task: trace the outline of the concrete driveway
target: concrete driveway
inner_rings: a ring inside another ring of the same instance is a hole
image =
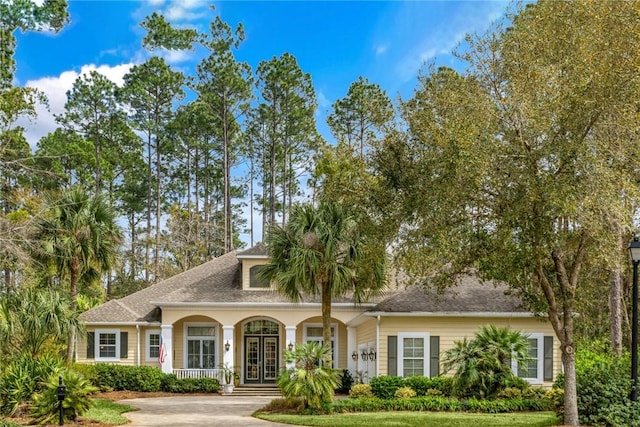
[[[263,407],[273,399],[273,397],[260,397],[222,396],[217,395],[213,396],[184,396],[129,399],[118,402],[140,409],[122,414],[132,421],[126,426],[139,427],[155,427],[164,426],[169,427],[192,426],[274,427],[291,426],[285,424],[273,423],[251,417],[251,413]]]

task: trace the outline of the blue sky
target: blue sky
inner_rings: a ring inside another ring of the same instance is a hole
[[[118,84],[132,65],[142,62],[151,55],[140,46],[144,31],[138,23],[154,11],[162,13],[175,25],[205,30],[216,13],[233,26],[240,22],[244,24],[247,38],[237,53],[237,59],[248,62],[254,70],[260,62],[288,52],[296,57],[302,70],[312,75],[319,106],[317,117],[320,130],[329,139],[325,119],[334,101],[345,96],[348,86],[360,76],[380,85],[392,99],[411,97],[420,67],[426,62],[461,67],[451,53],[467,33],[482,32],[503,15],[510,3],[502,1],[420,1],[405,2],[283,1],[233,1],[213,2],[194,0],[172,1],[89,1],[71,0],[69,4],[71,23],[58,34],[27,33],[18,35],[16,57],[17,65],[16,84],[37,87],[49,95],[50,111],[40,108],[38,119],[27,125],[27,137],[33,146],[40,137],[56,128],[53,114],[62,112],[66,93],[80,73],[96,68]],[[175,67],[191,75],[201,57],[195,52],[159,52]],[[215,4],[215,11],[208,7]]]

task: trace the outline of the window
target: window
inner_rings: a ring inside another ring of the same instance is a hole
[[[410,334],[398,334],[397,352],[398,354],[398,374],[403,377],[416,376],[422,376],[429,377],[429,372],[430,363],[429,354],[430,356],[429,345],[430,341],[429,334]]]
[[[146,333],[146,361],[157,361],[158,359],[160,347],[160,340],[161,330],[148,330]]]
[[[185,357],[187,369],[214,369],[216,366],[216,330],[215,326],[207,324],[185,324],[186,334]]]
[[[257,288],[262,289],[270,287],[268,282],[262,279],[259,275],[260,269],[264,266],[260,265],[250,267],[249,274],[250,281],[249,286],[251,288]]]
[[[316,342],[323,345],[323,328],[321,325],[309,324],[304,327],[305,335],[305,342]],[[332,360],[333,368],[337,368],[337,334],[337,330],[336,325],[331,325],[331,342]]]
[[[543,335],[538,333],[534,333],[530,334],[527,334],[529,345],[529,360],[524,365],[519,367],[513,360],[512,365],[512,371],[518,375],[517,376],[526,380],[531,383],[537,384],[541,384],[543,380],[544,346]]]
[[[116,361],[120,359],[121,349],[120,330],[101,329],[103,330],[95,330],[95,361]]]

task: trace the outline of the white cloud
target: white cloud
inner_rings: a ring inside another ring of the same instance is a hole
[[[202,0],[177,0],[179,1],[174,1],[169,4],[164,13],[166,18],[170,21],[190,21],[198,19],[202,17],[205,11],[199,11],[199,9],[207,8],[207,2]]]
[[[379,44],[375,46],[374,47],[375,52],[376,56],[378,56],[382,55],[387,52],[387,51],[389,47],[388,43],[384,43],[386,44]]]
[[[177,64],[182,63],[188,61],[192,59],[194,55],[194,51],[184,50],[170,50],[162,48],[156,52],[160,56],[164,58],[168,64]]]
[[[412,3],[407,3],[407,7],[402,10],[395,18],[397,22],[403,22],[406,30],[410,32],[398,36],[412,39],[412,44],[396,43],[398,45],[412,46],[402,54],[398,61],[396,72],[401,80],[407,81],[415,77],[424,63],[434,60],[437,55],[449,54],[463,41],[466,34],[485,31],[489,26],[504,14],[506,7],[506,2],[482,2],[457,3],[455,9],[446,9],[449,14],[446,20],[433,20],[437,23],[429,27],[425,27],[420,31],[416,31],[425,20],[425,16],[420,16],[420,9],[414,8]],[[441,10],[435,9],[429,12],[435,15]]]
[[[65,104],[67,99],[66,94],[72,87],[76,79],[83,74],[87,74],[91,71],[95,70],[104,75],[120,87],[124,82],[123,77],[134,64],[128,63],[114,66],[102,65],[98,66],[91,64],[82,66],[79,72],[75,71],[65,71],[58,76],[46,77],[34,80],[28,80],[25,85],[39,90],[47,96],[49,103],[49,108],[43,105],[36,106],[37,117],[31,120],[23,118],[17,123],[25,128],[25,136],[32,148],[35,148],[38,141],[44,136],[53,131],[58,127],[54,115],[63,113]]]

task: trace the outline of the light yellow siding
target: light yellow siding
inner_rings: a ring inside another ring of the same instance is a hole
[[[558,341],[550,324],[535,318],[509,318],[439,317],[382,317],[380,326],[379,361],[380,375],[386,375],[388,371],[388,356],[387,340],[388,336],[396,336],[400,333],[427,333],[431,336],[438,336],[440,340],[440,356],[454,346],[454,342],[461,340],[465,337],[472,339],[481,326],[490,324],[500,327],[507,327],[525,333],[540,333],[546,336],[554,336],[554,352],[553,356],[554,378],[561,370],[561,354]],[[551,386],[551,382],[545,382],[544,386]]]

